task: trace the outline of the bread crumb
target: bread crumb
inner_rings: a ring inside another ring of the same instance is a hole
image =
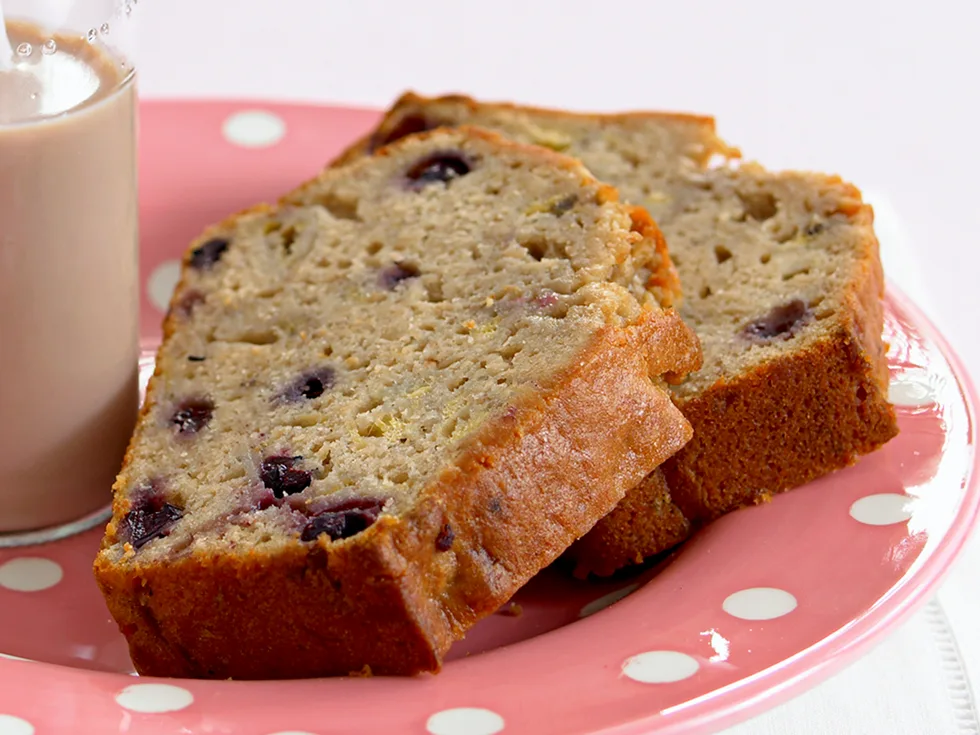
[[[523,616],[523,609],[521,605],[517,603],[511,602],[496,610],[496,614],[507,617],[512,617],[517,618]]]

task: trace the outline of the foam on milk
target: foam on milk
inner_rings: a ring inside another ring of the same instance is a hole
[[[98,58],[95,47],[86,48],[80,44],[74,44],[72,49],[66,51],[53,39],[44,37],[39,30],[25,24],[11,21],[1,27],[6,32],[0,33],[0,57],[10,60],[8,66],[0,68],[0,124],[28,121],[35,118],[59,115],[81,105],[96,96],[105,83],[106,61]],[[11,36],[15,39],[16,43],[11,43]]]

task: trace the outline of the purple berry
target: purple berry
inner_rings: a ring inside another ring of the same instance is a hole
[[[533,299],[533,304],[542,309],[547,309],[555,305],[559,302],[559,298],[555,292],[546,290]]]
[[[572,209],[576,204],[578,199],[576,194],[571,194],[557,201],[550,207],[549,212],[554,216],[559,217]]]
[[[193,434],[198,432],[206,426],[211,420],[215,406],[211,400],[206,398],[190,398],[180,403],[171,418],[171,423],[176,426],[179,434]]]
[[[222,238],[214,238],[204,243],[192,251],[190,261],[190,265],[197,270],[209,270],[220,261],[223,255],[228,248],[230,244],[229,240]]]
[[[283,392],[282,397],[288,401],[299,401],[303,399],[311,400],[319,397],[327,390],[333,387],[335,380],[335,370],[327,365],[313,370],[301,376]]]
[[[314,517],[309,520],[303,530],[301,536],[301,540],[305,542],[313,541],[322,534],[326,534],[333,540],[344,538],[346,529],[346,518],[345,514],[328,512]]]
[[[420,190],[429,184],[440,182],[446,183],[466,175],[471,171],[471,167],[459,153],[447,152],[430,155],[418,162],[408,171],[406,175],[413,190]]]
[[[138,550],[151,540],[169,535],[173,527],[182,517],[184,510],[166,501],[155,482],[148,486],[142,488],[135,494],[130,510],[123,518],[123,528],[132,545]]]
[[[416,266],[405,263],[395,263],[382,270],[379,275],[378,282],[381,287],[387,290],[393,290],[396,286],[402,282],[419,276],[420,272]]]
[[[205,302],[205,296],[199,291],[192,289],[184,293],[171,309],[173,313],[182,318],[189,318],[197,306]]]
[[[299,493],[309,487],[312,480],[311,473],[294,467],[303,457],[279,456],[272,456],[263,460],[260,469],[260,477],[264,485],[271,490],[276,498],[281,499],[287,496]]]
[[[252,506],[254,510],[265,510],[271,507],[280,505],[274,491],[271,491],[267,488],[263,488],[254,494],[252,501]]]
[[[323,534],[327,534],[333,540],[348,538],[364,530],[374,523],[381,513],[386,501],[372,498],[346,500],[323,509],[309,520],[301,535],[301,541],[312,541]]]
[[[756,344],[766,344],[775,340],[787,340],[794,336],[812,319],[812,312],[802,300],[795,299],[787,303],[773,308],[770,312],[745,326],[741,331],[743,337]]]
[[[436,538],[435,544],[437,551],[446,551],[450,549],[455,539],[455,533],[452,527],[448,522],[442,526]]]

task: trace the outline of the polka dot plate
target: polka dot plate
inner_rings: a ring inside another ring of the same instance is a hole
[[[614,582],[573,582],[559,570],[545,570],[499,613],[482,622],[454,650],[442,674],[405,679],[345,679],[279,682],[153,680],[134,677],[124,642],[108,615],[89,570],[100,539],[98,530],[41,546],[0,551],[0,735],[80,733],[287,735],[493,735],[696,733],[714,731],[791,695],[842,665],[924,601],[964,542],[979,509],[975,465],[975,399],[965,374],[939,335],[904,297],[888,296],[886,332],[891,366],[891,396],[900,416],[901,434],[887,447],[845,471],[718,521],[656,567]],[[306,178],[377,119],[376,112],[321,107],[200,102],[146,103],[142,119],[143,333],[150,346],[159,336],[159,322],[177,275],[177,258],[203,226],[259,201],[268,201]]]

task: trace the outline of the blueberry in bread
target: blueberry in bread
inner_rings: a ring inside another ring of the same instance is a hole
[[[719,515],[762,500],[843,467],[881,446],[898,432],[894,411],[887,401],[887,365],[881,337],[883,280],[871,209],[862,202],[859,190],[835,177],[801,172],[772,173],[755,164],[734,165],[739,153],[716,136],[713,119],[703,117],[653,113],[585,115],[500,104],[483,104],[458,95],[430,100],[408,93],[386,114],[377,129],[346,152],[340,160],[351,160],[408,132],[469,123],[494,130],[514,140],[544,146],[580,159],[595,176],[618,188],[624,201],[647,208],[664,234],[685,295],[680,312],[702,341],[705,367],[673,388],[673,398],[695,429],[694,439],[571,550],[579,574],[603,574],[670,548]]]
[[[96,577],[141,674],[247,679],[342,675],[368,668],[377,675],[435,671],[451,642],[496,608],[614,507],[631,487],[690,438],[690,427],[670,400],[660,375],[695,370],[701,358],[696,338],[675,313],[659,309],[644,288],[656,275],[657,234],[645,212],[621,204],[576,161],[546,150],[513,144],[487,133],[462,129],[411,137],[343,169],[327,171],[272,206],[258,206],[210,229],[189,251],[173,299],[147,400],[115,490],[114,513],[95,565]]]

